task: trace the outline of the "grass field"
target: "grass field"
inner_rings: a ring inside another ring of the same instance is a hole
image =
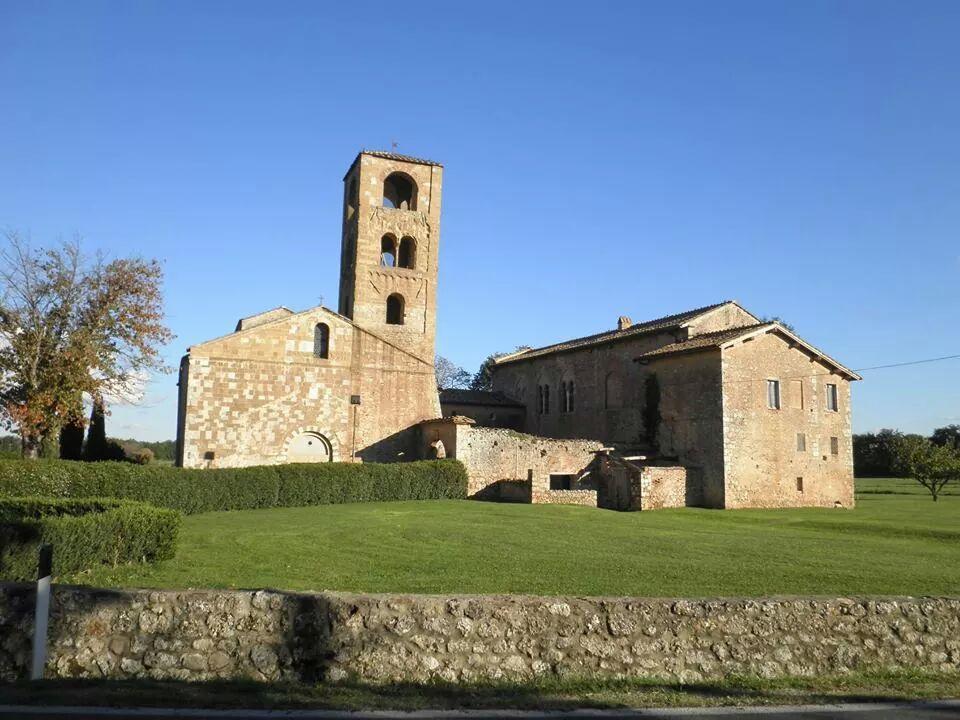
[[[431,501],[338,505],[200,514],[185,518],[176,558],[158,565],[111,568],[60,579],[65,582],[132,587],[207,587],[436,593],[509,593],[665,596],[804,594],[960,594],[960,497],[954,491],[935,504],[914,483],[904,480],[864,480],[855,510],[820,509],[719,511],[692,509],[623,513],[571,506],[515,505],[462,501]]]

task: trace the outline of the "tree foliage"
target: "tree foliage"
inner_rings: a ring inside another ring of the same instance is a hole
[[[947,483],[960,477],[960,451],[948,446],[935,444],[921,436],[896,434],[893,444],[895,464],[905,475],[912,477],[930,492],[933,500],[937,502],[940,491]]]
[[[0,252],[0,418],[7,427],[19,431],[25,457],[36,457],[45,438],[57,437],[63,424],[82,422],[82,404],[76,401],[85,394],[96,399],[108,394],[125,394],[151,371],[164,370],[158,350],[173,338],[163,321],[161,284],[163,273],[158,261],[135,258],[108,260],[99,255],[90,259],[82,254],[78,239],[49,249],[34,248],[16,232],[5,233],[6,245]]]
[[[493,390],[493,370],[496,359],[513,353],[501,352],[496,352],[487,356],[476,373],[474,374],[469,386],[471,390],[488,391]],[[529,346],[519,346],[512,352],[517,352],[530,349]]]
[[[902,471],[895,465],[895,443],[898,433],[891,429],[882,429],[876,433],[854,434],[853,439],[853,458],[855,475],[859,477],[897,477]]]
[[[946,446],[960,450],[960,425],[956,424],[952,424],[944,427],[935,429],[931,436],[931,440],[935,445]]]
[[[439,389],[465,389],[470,386],[471,376],[465,369],[457,365],[450,360],[438,354],[435,359],[435,372],[437,385]]]

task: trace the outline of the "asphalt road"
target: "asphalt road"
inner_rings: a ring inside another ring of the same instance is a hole
[[[459,720],[633,720],[646,719],[669,720],[714,720],[718,718],[756,718],[760,720],[960,720],[960,700],[933,702],[783,707],[652,709],[623,710],[585,710],[570,712],[488,711],[424,711],[412,713],[382,711],[365,713],[357,712],[295,710],[291,711],[168,709],[139,709],[56,707],[0,706],[0,719],[15,718],[26,720],[167,720],[173,718],[189,719],[208,718],[212,720],[355,720],[368,717],[378,720],[439,720],[444,717]]]

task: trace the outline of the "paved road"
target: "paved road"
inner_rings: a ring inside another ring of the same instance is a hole
[[[298,710],[287,711],[201,710],[179,709],[149,710],[130,710],[111,708],[89,708],[0,706],[0,719],[13,718],[28,720],[166,720],[173,718],[189,719],[208,718],[212,720],[356,720],[367,717],[379,720],[439,720],[443,718],[462,720],[712,720],[718,718],[756,718],[762,720],[960,720],[960,700],[919,703],[893,703],[817,706],[687,709],[587,710],[568,712],[480,711],[426,711],[411,713],[385,711],[364,713]]]

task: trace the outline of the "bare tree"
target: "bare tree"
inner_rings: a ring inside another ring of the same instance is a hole
[[[36,457],[44,440],[54,438],[64,425],[84,422],[82,404],[77,400],[85,394],[99,401],[107,394],[120,395],[151,371],[165,370],[159,355],[160,348],[174,337],[164,324],[161,284],[163,273],[158,261],[135,258],[108,260],[99,255],[89,259],[82,254],[78,238],[49,249],[34,248],[15,231],[7,231],[5,247],[0,252],[0,408],[3,424],[20,432],[24,457]]]
[[[439,389],[464,389],[468,387],[471,380],[470,374],[465,370],[443,356],[437,355],[435,361],[435,370],[437,385]]]

